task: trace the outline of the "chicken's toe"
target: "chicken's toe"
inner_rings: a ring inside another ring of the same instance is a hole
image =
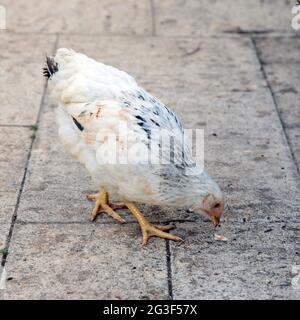
[[[176,225],[172,224],[168,225],[154,225],[156,228],[162,231],[167,231],[176,229]]]
[[[153,225],[149,223],[150,224],[144,225],[142,228],[141,226],[143,237],[142,245],[147,245],[149,238],[154,236],[170,240],[177,241],[182,241],[184,240],[176,235],[172,234],[162,231],[163,230],[156,227],[158,226]],[[167,226],[159,226],[160,228],[165,227],[164,230],[169,230],[174,229],[174,225],[171,225]]]
[[[113,219],[122,224],[126,222],[126,220],[113,210],[116,209],[124,208],[124,205],[120,204],[109,204],[107,192],[104,190],[96,194],[87,195],[88,200],[96,200],[96,202],[91,214],[91,221],[94,221],[99,214],[105,213],[112,217]]]

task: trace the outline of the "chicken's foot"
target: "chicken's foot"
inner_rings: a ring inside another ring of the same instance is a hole
[[[150,237],[155,236],[176,241],[182,241],[182,239],[176,235],[165,232],[166,231],[171,230],[176,228],[176,226],[174,225],[165,225],[161,226],[152,224],[146,219],[140,211],[133,203],[129,202],[125,202],[125,204],[130,211],[136,219],[138,222],[141,228],[143,238],[142,243],[142,245],[146,245]]]
[[[128,208],[127,207],[124,203],[117,203],[115,204],[109,203],[109,198],[107,190],[103,190],[95,194],[86,195],[89,200],[95,200],[95,205],[91,214],[91,220],[94,221],[99,214],[104,213],[108,214],[110,216],[118,222],[122,224],[126,222],[126,220],[124,219],[117,213],[113,210],[124,208]]]

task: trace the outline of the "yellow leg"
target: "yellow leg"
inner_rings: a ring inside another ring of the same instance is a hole
[[[114,204],[110,204],[108,194],[106,190],[103,190],[99,192],[99,193],[87,195],[88,200],[95,200],[95,206],[91,214],[91,220],[94,221],[99,214],[104,213],[108,214],[110,216],[117,221],[122,224],[126,222],[126,220],[124,219],[118,214],[114,211],[115,209],[126,208],[126,205],[122,203]]]
[[[143,237],[142,245],[146,245],[148,241],[151,236],[155,236],[176,241],[182,241],[182,239],[174,234],[170,234],[164,231],[175,229],[177,227],[174,225],[158,226],[150,223],[143,215],[140,211],[133,203],[129,202],[124,202],[127,207],[131,212],[138,222],[141,228],[142,233]]]

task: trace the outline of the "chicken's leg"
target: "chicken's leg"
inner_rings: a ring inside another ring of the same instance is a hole
[[[118,214],[113,210],[117,209],[124,208],[128,207],[126,205],[122,203],[116,204],[110,204],[108,194],[106,190],[103,190],[99,192],[99,193],[87,195],[88,200],[95,200],[95,206],[91,214],[91,220],[94,221],[98,215],[102,213],[106,213],[114,219],[120,223],[124,223],[127,221],[124,219]]]
[[[182,240],[181,238],[173,234],[170,234],[164,231],[175,229],[177,227],[174,225],[170,225],[160,226],[152,224],[146,219],[140,211],[133,203],[129,202],[125,202],[125,204],[130,211],[136,219],[140,225],[143,237],[142,245],[146,245],[148,241],[151,236],[156,236],[162,238],[178,241]]]

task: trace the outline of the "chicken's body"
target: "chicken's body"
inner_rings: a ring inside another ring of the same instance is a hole
[[[48,58],[46,72],[50,80],[50,89],[53,97],[58,105],[56,113],[60,136],[67,151],[85,166],[99,190],[105,190],[115,199],[121,200],[133,212],[133,203],[143,203],[164,206],[186,207],[191,205],[197,207],[195,200],[202,200],[207,196],[213,194],[217,201],[223,201],[220,189],[205,172],[201,172],[200,167],[194,164],[189,144],[184,143],[182,149],[175,147],[172,160],[161,164],[149,162],[149,150],[154,148],[161,149],[161,138],[153,133],[162,129],[172,132],[177,147],[176,140],[181,141],[183,134],[183,127],[175,114],[159,101],[137,85],[136,81],[126,73],[115,68],[97,62],[84,55],[65,49],[59,49],[54,59]],[[168,160],[169,152],[160,152],[161,160]],[[113,150],[114,161],[107,163],[107,155]],[[139,156],[134,156],[135,147],[139,141]],[[163,232],[169,239],[178,240],[176,236]],[[114,146],[110,138],[114,137]]]

